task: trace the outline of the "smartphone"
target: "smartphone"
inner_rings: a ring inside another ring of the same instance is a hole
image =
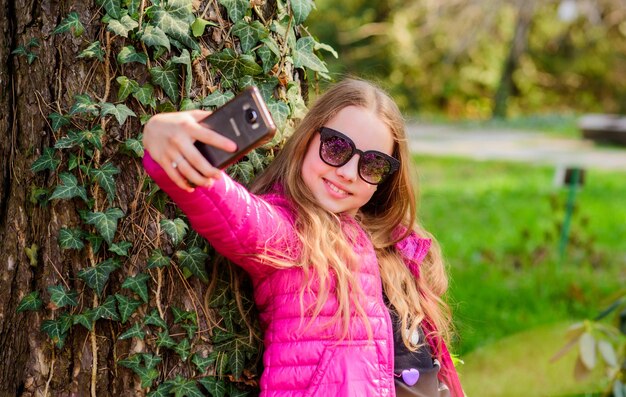
[[[266,105],[257,87],[251,85],[199,123],[227,137],[237,144],[236,152],[227,152],[199,141],[194,144],[202,154],[214,167],[223,169],[236,162],[253,149],[272,139],[276,131],[276,126]]]

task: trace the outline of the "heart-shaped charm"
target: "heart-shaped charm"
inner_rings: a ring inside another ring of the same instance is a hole
[[[412,368],[408,370],[403,370],[401,375],[403,380],[408,386],[412,386],[418,382],[420,375],[419,371],[416,369]]]

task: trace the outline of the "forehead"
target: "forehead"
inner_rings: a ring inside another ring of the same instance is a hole
[[[324,125],[341,132],[351,138],[354,142],[357,148],[364,151],[369,150],[376,150],[390,155],[393,153],[394,141],[392,133],[386,123],[382,121],[376,113],[366,108],[353,106],[349,106],[342,109]]]

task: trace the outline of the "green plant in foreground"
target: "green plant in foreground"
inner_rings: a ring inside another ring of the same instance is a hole
[[[576,346],[578,353],[574,374],[577,380],[584,379],[601,361],[605,365],[608,383],[605,395],[615,397],[626,397],[626,291],[623,291],[613,303],[592,320],[587,320],[572,326],[568,333],[569,341],[551,360],[557,360]],[[607,324],[602,321],[609,318],[614,315],[614,324]]]

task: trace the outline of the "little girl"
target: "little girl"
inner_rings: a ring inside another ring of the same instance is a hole
[[[195,139],[228,151],[235,151],[235,143],[198,124],[209,112],[197,111],[162,114],[152,117],[144,128],[145,168],[149,174],[186,214],[195,230],[207,239],[218,252],[246,270],[251,276],[264,334],[264,370],[260,381],[261,397],[400,396],[464,396],[444,340],[448,340],[449,310],[441,298],[448,286],[439,248],[415,220],[416,200],[410,172],[411,162],[402,116],[392,99],[379,88],[365,81],[349,79],[336,84],[318,99],[276,158],[248,190],[210,165],[194,147]]]

